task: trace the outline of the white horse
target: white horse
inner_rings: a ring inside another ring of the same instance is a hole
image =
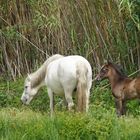
[[[41,86],[47,85],[48,94],[50,99],[50,104],[51,114],[52,116],[54,108],[53,99],[53,95],[61,95],[65,97],[68,107],[69,111],[74,105],[72,97],[72,93],[77,95],[77,110],[81,112],[84,111],[88,112],[88,106],[89,100],[90,90],[92,83],[92,71],[91,67],[89,63],[86,59],[81,56],[75,55],[68,56],[64,56],[57,54],[48,58],[39,69],[35,72],[27,76],[24,86],[24,91],[22,95],[21,99],[24,104],[29,104],[30,102],[37,93]],[[73,91],[77,91],[76,93]]]

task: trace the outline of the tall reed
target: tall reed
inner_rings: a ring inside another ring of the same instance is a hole
[[[140,40],[139,36],[140,30],[140,25],[139,8],[140,4],[138,0],[133,1],[131,0],[113,0],[109,1],[95,0],[96,1],[88,0],[52,0],[28,0],[30,1],[18,0],[13,1],[5,0],[0,0],[0,28],[0,73],[4,78],[9,79],[13,79],[15,80],[17,76],[20,77],[24,74],[32,71],[42,64],[48,56],[56,53],[60,53],[65,55],[74,54],[78,54],[82,55],[88,59],[92,65],[94,74],[97,72],[104,59],[111,59],[112,61],[121,63],[129,72],[136,70],[140,67]]]

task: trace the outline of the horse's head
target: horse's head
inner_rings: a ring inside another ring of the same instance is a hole
[[[107,78],[111,76],[112,72],[112,67],[113,69],[112,64],[112,63],[108,61],[101,67],[101,68],[95,79],[96,81],[100,81]]]
[[[24,104],[28,105],[33,98],[36,94],[37,93],[37,89],[32,87],[32,81],[30,76],[29,74],[25,81],[23,95],[22,93],[21,100]]]
[[[127,76],[124,72],[121,66],[117,64],[115,64],[109,61],[107,61],[101,68],[100,72],[99,73],[96,77],[95,80],[99,81],[107,78],[115,77],[117,79],[121,77],[122,78],[127,77]]]

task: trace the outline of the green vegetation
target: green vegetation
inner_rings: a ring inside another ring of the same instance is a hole
[[[116,140],[120,139],[125,140],[138,140],[140,137],[140,127],[139,122],[140,124],[140,119],[132,117],[117,118],[113,110],[108,111],[99,106],[98,110],[93,109],[86,115],[80,114],[76,114],[65,112],[57,112],[54,118],[50,118],[47,113],[34,112],[31,110],[27,109],[25,110],[12,108],[2,109],[0,111],[0,139],[3,140],[10,140],[12,137],[12,140],[44,140],[48,139],[55,140],[81,140],[98,140],[96,139],[103,140],[109,140],[107,139]]]
[[[91,91],[90,103],[90,107],[89,112],[85,114],[70,112],[66,111],[65,109],[61,107],[61,98],[56,97],[55,115],[52,119],[49,115],[49,101],[45,87],[41,89],[38,96],[35,98],[29,106],[21,105],[20,98],[22,93],[23,87],[23,80],[17,80],[16,82],[2,83],[0,86],[0,107],[1,105],[0,114],[0,140],[17,140],[44,140],[48,139],[55,140],[70,140],[74,139],[78,140],[109,140],[107,139],[114,140],[138,140],[140,137],[140,116],[139,118],[140,112],[140,108],[137,101],[133,101],[129,102],[127,106],[128,106],[127,115],[123,117],[119,118],[116,115],[115,111],[113,98],[109,89],[110,88],[102,88],[104,83],[103,82]]]

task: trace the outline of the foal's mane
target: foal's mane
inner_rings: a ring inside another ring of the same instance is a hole
[[[65,56],[58,54],[56,54],[48,58],[38,70],[33,73],[32,73],[28,76],[26,80],[30,79],[31,80],[31,84],[32,88],[38,86],[39,85],[44,81],[46,74],[47,70],[46,72],[47,67],[51,62],[60,58],[64,57]]]
[[[122,66],[120,66],[120,65],[109,62],[109,65],[114,68],[117,73],[123,78],[127,78],[129,76],[127,76],[122,68]]]

